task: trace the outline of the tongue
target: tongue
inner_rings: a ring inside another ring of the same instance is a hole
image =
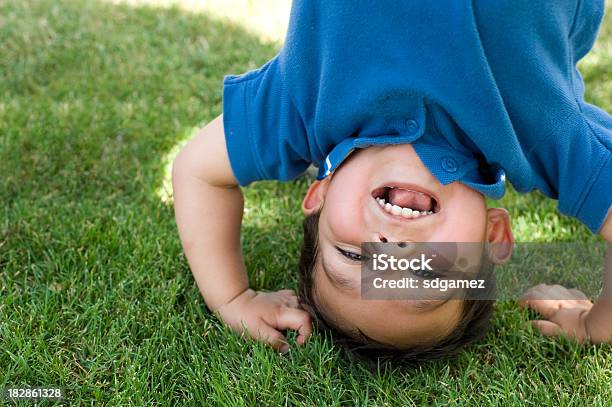
[[[388,193],[388,199],[391,204],[406,208],[410,208],[414,210],[423,211],[427,211],[432,210],[432,200],[429,196],[419,192],[397,188],[391,188]]]

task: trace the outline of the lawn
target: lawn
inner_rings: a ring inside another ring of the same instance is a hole
[[[576,346],[564,340],[551,340],[524,328],[527,315],[512,302],[498,302],[492,329],[484,340],[450,361],[431,363],[415,368],[382,367],[374,371],[348,359],[324,337],[316,334],[305,348],[294,347],[288,355],[279,355],[261,345],[245,341],[223,328],[204,306],[181,249],[173,217],[172,196],[168,188],[168,165],[180,145],[200,126],[221,113],[221,80],[224,74],[245,72],[262,64],[276,53],[280,43],[264,39],[257,31],[209,11],[84,0],[0,0],[0,239],[0,386],[62,386],[70,405],[349,405],[612,405],[612,347]],[[247,190],[243,242],[251,284],[256,289],[296,288],[301,229],[300,201],[308,182],[305,178],[293,183],[263,182]],[[511,191],[499,204],[509,208],[517,241],[596,241],[584,226],[556,212],[555,204],[538,194],[519,196]],[[580,66],[587,81],[587,99],[612,112],[612,17],[609,12],[594,52]]]

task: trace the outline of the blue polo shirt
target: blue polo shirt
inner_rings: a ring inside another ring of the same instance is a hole
[[[431,173],[444,185],[457,180],[494,199],[504,195],[506,177],[520,193],[536,189],[557,200],[560,212],[581,219],[594,233],[599,230],[612,203],[612,117],[604,111],[584,101],[584,83],[575,64],[592,48],[604,11],[604,0],[506,0],[494,1],[442,0],[427,2],[419,0],[294,0],[286,40],[279,53],[256,71],[224,77],[223,98],[224,126],[229,157],[234,174],[241,185],[264,179],[289,180],[299,176],[311,163],[320,168],[319,179],[329,175],[353,150],[373,145],[410,143]]]

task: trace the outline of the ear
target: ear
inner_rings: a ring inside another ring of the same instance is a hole
[[[497,264],[501,264],[506,262],[509,260],[513,250],[514,240],[510,224],[509,215],[508,211],[502,208],[491,208],[487,210],[487,215],[486,240],[489,244],[489,256],[492,261]]]
[[[318,210],[322,207],[329,183],[330,176],[320,181],[315,181],[310,185],[302,203],[302,210],[305,215],[309,215],[314,212]]]

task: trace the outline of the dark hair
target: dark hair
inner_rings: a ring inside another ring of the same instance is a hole
[[[415,364],[431,360],[448,358],[457,354],[465,346],[481,339],[487,332],[494,305],[494,300],[463,300],[462,313],[459,322],[450,334],[433,344],[421,345],[406,349],[401,349],[377,342],[365,336],[359,339],[353,337],[344,332],[324,315],[318,307],[314,298],[315,289],[313,276],[318,253],[318,228],[320,211],[307,216],[303,223],[304,238],[299,265],[300,281],[299,294],[301,306],[310,313],[318,330],[325,334],[329,334],[335,343],[341,344],[348,355],[362,361],[371,362],[389,362],[403,364]],[[493,284],[486,284],[494,289],[494,278],[490,278]],[[465,295],[470,299],[476,296]]]

